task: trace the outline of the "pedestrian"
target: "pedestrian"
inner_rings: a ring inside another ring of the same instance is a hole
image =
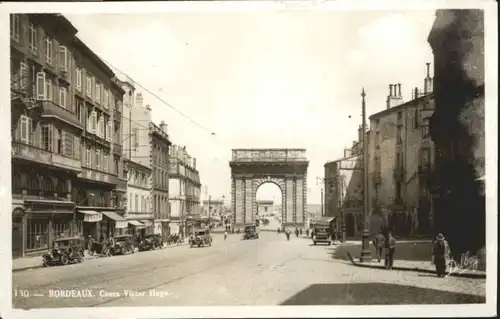
[[[299,232],[298,228],[295,228],[295,234],[298,239],[299,233]]]
[[[93,246],[94,240],[92,236],[93,235],[88,235],[88,254],[91,255],[93,254]]]
[[[383,251],[385,243],[385,237],[383,233],[381,232],[379,232],[376,236],[374,242],[375,247],[376,249],[378,262],[380,263],[381,261]]]
[[[300,236],[302,236],[303,232],[303,231],[302,227],[299,231]]]
[[[433,253],[432,261],[436,268],[436,272],[438,277],[444,277],[446,272],[447,265],[450,253],[449,245],[442,233],[439,233],[436,237],[436,239],[433,244],[433,248],[432,255]]]
[[[224,240],[226,240],[228,235],[227,230],[224,232]]]
[[[281,232],[281,230],[278,226],[277,231],[277,233],[280,234]]]
[[[309,229],[306,229],[306,237],[309,237]]]
[[[393,266],[395,250],[396,246],[396,241],[391,232],[389,232],[388,235],[388,239],[386,245],[386,254],[385,265],[386,269],[392,270]]]

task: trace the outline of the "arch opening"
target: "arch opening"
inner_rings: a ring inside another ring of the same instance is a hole
[[[283,191],[279,185],[273,182],[268,182],[266,181],[258,186],[256,192],[256,214],[255,218],[257,226],[263,229],[277,229],[281,225],[283,210]]]

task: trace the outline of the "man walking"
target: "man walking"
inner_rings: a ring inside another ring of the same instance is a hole
[[[396,241],[391,232],[388,233],[388,238],[386,246],[386,254],[385,265],[386,269],[392,270],[396,245]]]
[[[382,232],[379,232],[376,236],[374,242],[374,244],[376,249],[378,262],[380,263],[381,261],[383,250],[385,243],[385,238]]]
[[[446,267],[449,256],[450,250],[449,245],[442,233],[439,233],[436,238],[433,244],[433,263],[435,264],[437,276],[441,278],[445,276],[446,271]]]

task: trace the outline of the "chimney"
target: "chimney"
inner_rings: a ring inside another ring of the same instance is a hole
[[[390,84],[389,87],[389,97],[392,97],[393,95],[393,84]]]
[[[401,97],[402,97],[401,89],[401,85],[399,82],[398,87],[398,96]]]
[[[430,76],[430,63],[426,63],[427,69],[427,74],[425,79],[424,80],[424,94],[428,94],[432,92],[433,90],[432,86],[433,84],[433,80]]]
[[[193,158],[193,168],[196,169],[196,158]]]
[[[415,93],[415,99],[419,98],[419,92],[418,87],[415,87],[414,91]]]
[[[363,139],[363,128],[361,124],[358,129],[358,142],[361,142]]]
[[[167,134],[167,123],[166,125],[165,121],[161,121],[160,126],[159,126],[162,131]]]
[[[136,96],[136,104],[138,107],[142,107],[143,105],[143,98],[142,93],[137,93]]]

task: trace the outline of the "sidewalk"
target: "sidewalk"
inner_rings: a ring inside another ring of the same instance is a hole
[[[37,255],[39,256],[34,256],[18,258],[12,260],[12,271],[14,272],[32,269],[41,268],[43,267],[42,262],[42,255]],[[187,241],[186,241],[180,245],[174,244],[169,245],[165,244],[163,249],[169,248],[180,247],[188,245]],[[88,256],[85,252],[84,261],[95,259],[100,257],[98,255]],[[136,253],[138,250],[136,247]]]
[[[404,271],[412,271],[432,274],[435,275],[436,273],[435,266],[430,263],[430,261],[401,260],[400,260],[394,260],[393,270]],[[451,270],[448,267],[447,271],[449,276],[479,279],[486,279],[486,273],[485,271],[470,269],[462,269],[457,267],[456,269]],[[350,252],[347,252],[347,257],[354,266],[367,268],[380,269],[385,269],[384,262],[382,261],[379,263],[377,259],[372,259],[372,262],[368,263],[363,263],[355,259]]]

